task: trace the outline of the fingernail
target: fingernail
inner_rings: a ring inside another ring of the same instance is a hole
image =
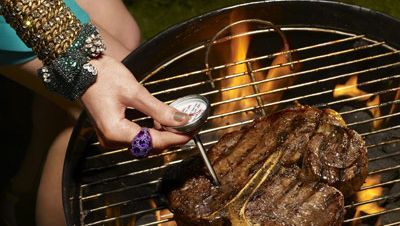
[[[186,121],[189,117],[190,116],[182,112],[176,111],[178,112],[175,112],[174,116],[174,120],[178,122],[181,122]]]

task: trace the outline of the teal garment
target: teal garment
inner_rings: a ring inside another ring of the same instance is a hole
[[[36,58],[35,54],[33,53],[31,49],[26,46],[23,42],[17,35],[14,29],[8,24],[7,24],[2,16],[0,16],[0,65],[14,64],[18,64],[26,62]],[[78,5],[74,0],[63,0],[66,4],[80,21],[82,23],[86,23],[90,21],[88,14],[81,8]]]

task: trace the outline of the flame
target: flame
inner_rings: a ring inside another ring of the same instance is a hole
[[[278,92],[265,95],[255,98],[248,98],[240,100],[240,98],[256,93],[256,91],[263,93],[276,89],[292,85],[294,81],[294,78],[286,78],[284,79],[258,84],[257,86],[248,86],[241,88],[222,92],[221,97],[221,101],[224,101],[238,98],[239,100],[220,105],[216,108],[214,114],[216,115],[230,112],[242,109],[250,108],[281,100],[284,92]],[[240,85],[244,85],[256,81],[270,79],[290,74],[293,70],[290,65],[273,68],[268,71],[267,74],[263,70],[254,74],[253,80],[248,68],[252,67],[252,70],[261,68],[259,60],[255,62],[252,62],[252,65],[248,66],[249,63],[244,63],[229,67],[227,70],[227,75],[232,75],[244,73],[244,75],[229,79],[221,80],[221,87],[223,88],[232,87]],[[231,40],[231,50],[229,62],[238,62],[246,60],[250,41],[249,36],[241,36]],[[252,112],[244,113],[232,115],[218,119],[215,123],[216,125],[231,124],[252,118],[254,115],[253,111]],[[231,34],[237,34],[248,32],[247,24],[240,24],[231,28]],[[287,55],[285,54],[279,54],[272,62],[272,66],[284,64],[288,62]],[[268,113],[274,110],[278,105],[269,109],[262,109],[262,113]],[[285,45],[281,51],[289,51],[289,46]],[[229,132],[225,130],[224,133]]]
[[[389,115],[390,113],[390,115],[394,113],[398,107],[398,104],[392,104],[390,111]],[[400,90],[398,90],[394,99],[395,100],[400,100]]]
[[[350,77],[350,79],[344,84],[340,84],[336,85],[334,90],[333,92],[333,96],[336,98],[343,96],[357,97],[358,96],[365,95],[364,97],[357,99],[361,101],[370,99],[370,95],[366,95],[367,94],[368,93],[364,91],[357,88],[358,81],[358,76],[356,75],[354,75]]]
[[[356,194],[356,201],[359,202],[363,202],[371,200],[380,197],[383,193],[383,188],[381,187],[375,187],[377,188],[373,188],[361,191]],[[359,217],[363,214],[361,213],[368,214],[373,214],[381,212],[385,210],[385,208],[381,207],[376,203],[378,202],[371,202],[373,203],[369,203],[356,207],[356,212],[354,217]],[[380,183],[381,179],[380,175],[373,175],[367,177],[363,185],[364,186],[370,186],[375,185]],[[354,221],[352,225],[355,226],[360,224],[360,221]]]
[[[374,99],[367,101],[366,105],[370,107],[379,105],[380,103],[380,98],[378,94]],[[375,108],[371,108],[370,111],[372,114],[374,118],[379,117],[381,116],[381,112],[379,107],[373,107]],[[373,123],[373,129],[377,129],[381,127],[384,120],[380,119],[378,120],[374,120]]]
[[[160,211],[160,220],[169,219],[170,219],[174,216],[173,215],[168,209],[164,209]],[[174,221],[168,221],[170,222],[163,223],[162,226],[177,226],[177,223]]]
[[[163,210],[159,210],[155,211],[155,215],[156,221],[159,221],[172,218],[173,214],[167,209],[161,209]],[[171,222],[168,222],[157,224],[157,226],[177,226],[177,224],[173,221],[169,221]],[[156,202],[152,199],[150,199],[150,207],[153,208],[157,208],[157,206]]]
[[[285,87],[290,86],[294,83],[296,77],[283,78],[285,79],[274,80],[269,82],[263,83],[259,85],[260,92],[266,92]],[[273,68],[269,70],[267,76],[261,75],[260,80],[271,79],[291,74],[294,70],[295,71],[299,70],[299,64],[296,64],[296,68],[292,68],[290,65]],[[272,93],[262,96],[263,103],[271,103],[276,102],[281,100],[284,92],[275,92],[277,93]],[[282,65],[288,63],[288,59],[286,54],[279,54],[272,62],[272,66],[278,65]],[[279,106],[275,104],[272,108],[267,110],[267,112],[271,112],[275,110]],[[280,51],[284,52],[289,51],[289,46],[284,46],[284,48]]]
[[[177,159],[178,157],[177,153],[169,153],[168,152],[172,150],[170,149],[168,149],[164,152],[168,153],[168,154],[167,154],[163,156],[163,160],[164,164],[167,164]]]
[[[249,36],[242,36],[231,40],[231,52],[229,62],[235,62],[242,61],[246,59],[249,42]],[[237,110],[240,108],[246,108],[251,107],[256,105],[256,100],[248,98],[238,101],[231,102],[227,104],[223,104],[216,108],[215,114],[221,114],[232,111]],[[243,97],[251,94],[254,92],[252,88],[248,86],[243,88],[226,91],[221,93],[221,100],[228,100]],[[226,88],[240,85],[250,83],[251,81],[250,77],[246,75],[241,76],[221,81],[221,87]],[[239,64],[228,68],[227,74],[230,75],[247,72],[247,68],[246,64]],[[236,115],[223,118],[222,121],[227,124],[235,123],[242,119],[243,114],[236,114]],[[237,34],[246,32],[248,29],[246,24],[241,24],[232,27],[232,33]],[[223,123],[216,123],[220,125]]]
[[[358,98],[359,101],[363,101],[367,100],[366,105],[370,107],[379,105],[380,103],[380,99],[379,95],[375,96],[375,98],[373,95],[366,92],[362,90],[357,87],[358,81],[358,75],[354,75],[350,77],[350,79],[344,84],[340,84],[336,85],[332,95],[336,98],[343,96],[355,97],[362,96],[364,97]],[[370,109],[370,111],[374,118],[382,116],[381,115],[381,111],[379,107],[375,107]],[[384,120],[380,119],[378,120],[373,120],[372,125],[373,129],[377,129],[381,127],[384,121]],[[400,92],[399,94],[399,99],[400,97]],[[371,99],[371,97],[374,97],[374,98]]]
[[[152,209],[158,208],[157,207],[156,202],[152,199],[149,200],[150,206]],[[155,210],[155,215],[156,221],[162,220],[161,219],[160,211],[158,209],[156,212]],[[162,224],[158,224],[158,226],[160,225]]]
[[[121,208],[119,207],[109,207],[105,210],[107,218],[119,217],[121,214]],[[116,226],[120,226],[122,225],[120,219],[119,219],[114,222],[114,223]],[[110,205],[110,201],[109,200],[105,200],[105,204],[108,205]],[[135,222],[135,218],[133,215],[133,222]],[[133,226],[135,225],[134,223]]]

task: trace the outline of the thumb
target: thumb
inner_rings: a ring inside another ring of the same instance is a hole
[[[153,96],[143,87],[141,87],[140,96],[139,98],[132,98],[129,104],[133,107],[147,115],[151,116],[154,120],[165,126],[178,126],[185,125],[189,121],[190,117],[189,115],[179,111],[176,109],[162,102]]]
[[[167,126],[179,126],[184,125],[189,121],[190,117],[188,114],[181,112],[176,109],[161,102],[160,102],[158,106],[153,108],[151,106],[149,114],[154,120],[162,125]]]

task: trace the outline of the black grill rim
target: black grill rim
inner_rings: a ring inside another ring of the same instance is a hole
[[[172,26],[161,32],[154,37],[144,43],[131,53],[122,61],[134,74],[139,81],[143,79],[152,69],[157,67],[170,57],[202,43],[209,41],[217,32],[229,23],[229,14],[236,10],[248,10],[252,13],[246,16],[253,18],[258,18],[253,14],[255,9],[264,14],[262,19],[269,21],[277,25],[296,26],[309,26],[336,29],[342,31],[359,34],[365,34],[369,37],[378,41],[384,40],[390,45],[397,48],[400,48],[400,31],[400,20],[385,14],[363,7],[333,1],[319,0],[267,0],[241,4],[215,10]],[[269,13],[275,9],[280,9],[278,13]],[[285,13],[285,18],[283,18],[281,13]],[[175,40],[182,40],[178,42]]]

